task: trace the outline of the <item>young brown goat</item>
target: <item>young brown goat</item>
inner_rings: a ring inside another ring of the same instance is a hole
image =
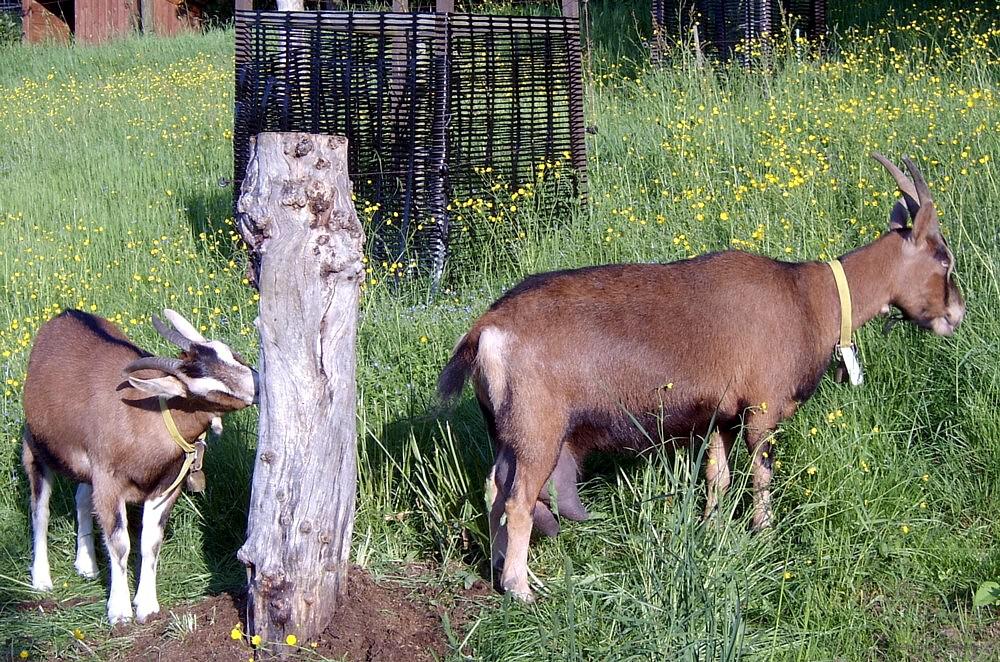
[[[185,443],[199,438],[220,415],[246,407],[255,401],[257,374],[221,342],[206,340],[188,321],[172,310],[163,311],[174,329],[153,318],[156,331],[183,350],[180,359],[155,357],[131,343],[113,323],[78,310],[69,310],[42,325],[30,354],[24,389],[23,461],[30,485],[33,544],[32,586],[37,590],[52,589],[47,549],[48,508],[53,469],[80,483],[76,493],[78,528],[76,568],[83,577],[97,577],[93,538],[93,513],[97,514],[108,550],[111,584],[107,615],[112,624],[132,618],[127,572],[130,547],[125,503],[142,502],[141,572],[134,602],[139,622],[159,611],[155,581],[158,555],[167,518],[181,488],[174,482],[187,466],[184,451],[167,426],[171,420]]]
[[[841,337],[841,303],[833,266],[821,262],[787,263],[733,250],[669,264],[621,264],[530,276],[495,302],[459,342],[438,383],[442,399],[457,397],[470,374],[498,458],[487,482],[493,561],[502,568],[501,587],[524,600],[533,599],[527,580],[527,551],[533,521],[546,534],[559,529],[545,499],[547,477],[556,485],[559,510],[577,520],[587,516],[576,496],[576,468],[590,450],[645,449],[653,442],[707,437],[708,515],[730,483],[728,456],[741,426],[752,460],[755,529],[770,525],[771,434],[816,388]],[[840,258],[850,293],[850,331],[894,305],[911,321],[940,335],[951,335],[964,317],[964,302],[952,275],[953,257],[942,235],[928,187],[911,161],[905,160],[913,181],[880,154],[873,156],[890,171],[904,196],[891,211],[889,233]]]

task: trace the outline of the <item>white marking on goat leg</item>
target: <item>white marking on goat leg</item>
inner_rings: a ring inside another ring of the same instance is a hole
[[[48,556],[47,535],[49,520],[49,504],[53,479],[51,471],[47,468],[43,468],[37,473],[34,497],[31,502],[32,512],[33,543],[32,586],[37,591],[50,591],[53,587]]]
[[[505,368],[507,348],[509,337],[506,332],[494,327],[486,327],[480,335],[477,358],[483,377],[487,383],[489,396],[493,409],[497,410],[504,401],[507,393],[506,372]]]
[[[534,596],[529,586],[527,560],[532,522],[531,510],[534,500],[530,504],[526,504],[524,499],[512,498],[508,496],[505,511],[507,516],[506,529],[508,533],[507,552],[500,584],[506,592],[523,601],[529,603],[534,602]]]
[[[731,474],[728,459],[728,450],[727,445],[721,433],[717,430],[710,435],[705,469],[707,488],[707,498],[704,516],[706,520],[715,514],[719,500],[727,491],[731,482]]]
[[[129,594],[127,567],[130,549],[126,510],[124,501],[119,501],[113,529],[109,533],[105,531],[105,541],[109,558],[110,592],[108,603],[108,619],[112,625],[129,621],[133,614]]]
[[[77,539],[77,546],[76,559],[74,565],[79,575],[89,579],[96,578],[98,574],[93,531],[93,515],[92,488],[90,484],[82,483],[77,486],[76,497]]]
[[[156,587],[156,578],[159,553],[163,538],[166,520],[175,499],[150,499],[144,503],[140,544],[141,558],[141,568],[137,590],[133,602],[138,622],[143,623],[151,615],[159,612]]]

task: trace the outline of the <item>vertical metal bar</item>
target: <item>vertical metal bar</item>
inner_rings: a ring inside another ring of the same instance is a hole
[[[582,75],[582,57],[578,22],[568,21],[564,28],[567,40],[568,57],[568,73],[571,164],[577,174],[577,193],[579,198],[585,201],[587,197],[587,161],[584,116],[584,99]]]

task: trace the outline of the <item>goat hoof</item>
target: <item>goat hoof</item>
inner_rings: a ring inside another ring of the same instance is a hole
[[[82,561],[78,559],[74,565],[78,575],[87,579],[95,579],[98,575],[98,570],[93,560],[91,559],[87,561]]]
[[[518,590],[516,589],[507,591],[512,597],[526,604],[533,604],[536,600],[534,593],[529,589]]]
[[[521,579],[520,581],[516,580],[510,581],[511,580],[501,582],[504,591],[516,599],[527,604],[531,604],[535,602],[535,598],[534,594],[529,587],[525,579]]]
[[[32,588],[37,591],[46,592],[53,590],[53,583],[49,572],[47,570],[43,572],[32,572]]]
[[[133,619],[132,605],[127,602],[125,608],[116,608],[109,605],[108,612],[108,619],[111,625],[114,626],[120,624],[127,624]]]
[[[136,621],[140,624],[146,623],[149,618],[158,614],[159,610],[158,604],[155,608],[150,611],[140,611],[137,606],[136,613]]]
[[[140,601],[134,603],[137,622],[141,624],[146,622],[150,617],[159,613],[160,609],[157,601],[147,604],[145,604]]]

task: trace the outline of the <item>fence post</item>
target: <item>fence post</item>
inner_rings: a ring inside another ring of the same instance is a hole
[[[290,654],[294,649],[284,643],[291,634],[303,645],[323,630],[346,593],[351,539],[355,510],[356,464],[356,410],[355,347],[360,286],[364,277],[362,258],[364,234],[351,199],[352,186],[347,173],[347,138],[303,133],[261,133],[251,142],[249,163],[237,207],[238,229],[250,248],[252,277],[260,293],[259,314],[261,394],[258,450],[254,469],[246,542],[237,555],[248,569],[249,630],[266,641],[265,656]]]

